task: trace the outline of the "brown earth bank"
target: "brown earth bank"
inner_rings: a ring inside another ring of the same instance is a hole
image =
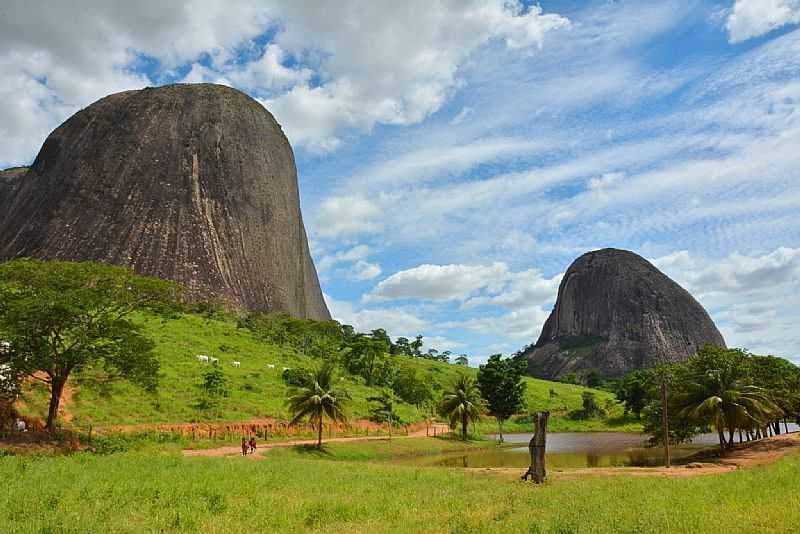
[[[800,432],[794,432],[739,445],[734,449],[715,459],[701,462],[688,460],[684,463],[670,467],[612,467],[569,469],[549,469],[549,474],[556,478],[595,476],[648,476],[683,477],[719,474],[773,463],[789,454],[800,453]],[[521,476],[522,470],[515,468],[463,468],[467,471],[492,473],[511,478]]]

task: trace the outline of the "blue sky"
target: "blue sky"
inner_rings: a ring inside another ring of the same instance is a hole
[[[542,2],[536,5],[497,1],[385,2],[169,2],[86,2],[78,9],[57,4],[44,11],[13,0],[0,9],[0,167],[31,162],[45,136],[70,114],[106,94],[120,90],[180,81],[225,83],[251,94],[275,114],[293,144],[298,162],[304,217],[326,298],[335,318],[364,330],[384,326],[393,336],[423,334],[433,347],[468,353],[475,365],[494,352],[510,353],[535,340],[552,306],[560,277],[575,257],[589,250],[611,246],[639,252],[689,289],[708,309],[730,344],[800,360],[800,221],[800,0]]]

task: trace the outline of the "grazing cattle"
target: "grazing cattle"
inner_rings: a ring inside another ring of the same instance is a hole
[[[273,364],[267,364],[267,367],[270,369],[274,369],[275,367],[275,365]]]
[[[212,365],[215,365],[219,363],[219,360],[216,358],[211,357],[209,360]]]
[[[208,363],[209,361],[209,357],[201,354],[198,354],[196,357],[197,361],[201,363]]]
[[[240,362],[238,361],[233,361],[232,364],[233,367],[238,368],[240,367]]]
[[[16,419],[14,423],[14,430],[17,432],[26,432],[27,430],[27,426],[24,420],[20,419]]]
[[[286,371],[291,369],[287,367],[283,367],[283,371]]]

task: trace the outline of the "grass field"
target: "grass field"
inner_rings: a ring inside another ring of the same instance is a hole
[[[0,530],[5,533],[62,532],[304,532],[461,532],[644,533],[795,532],[800,518],[800,501],[797,497],[800,456],[794,455],[774,465],[718,475],[687,478],[638,477],[606,477],[558,478],[540,487],[506,476],[439,468],[420,468],[376,462],[351,461],[358,455],[353,445],[338,444],[328,450],[339,462],[292,450],[268,452],[265,460],[255,461],[238,457],[186,459],[175,454],[151,452],[126,453],[104,456],[83,454],[61,457],[0,457],[0,478],[5,486],[0,495]],[[361,450],[364,458],[379,459],[375,443]]]
[[[68,427],[86,430],[89,426],[152,423],[178,423],[212,421],[243,421],[258,417],[287,418],[284,402],[287,388],[281,378],[282,368],[309,367],[318,363],[288,347],[272,345],[255,338],[248,330],[239,328],[232,319],[210,319],[200,315],[186,314],[170,319],[141,316],[140,320],[147,335],[154,341],[161,366],[160,388],[154,395],[126,382],[108,380],[101,372],[76,373],[71,380],[74,391],[66,407],[71,418]],[[529,411],[548,409],[552,412],[551,431],[616,430],[639,430],[639,424],[622,419],[622,407],[615,403],[612,394],[604,391],[595,391],[599,404],[608,408],[609,417],[587,421],[573,421],[566,418],[567,412],[581,407],[581,395],[585,388],[573,385],[526,378],[528,384],[526,404]],[[227,381],[228,395],[213,409],[198,409],[199,390],[197,386],[208,367],[195,361],[196,354],[204,354],[219,359]],[[458,373],[476,374],[477,370],[416,358],[399,357],[405,365],[418,368],[434,386],[441,389],[454,381]],[[366,386],[360,377],[345,375],[344,385],[352,395],[351,415],[356,418],[368,418],[370,409],[369,397],[375,395],[377,389]],[[26,397],[23,412],[32,416],[41,416],[46,413],[47,393],[43,385],[34,382]],[[425,419],[426,413],[412,405],[400,404],[397,410],[403,421],[411,423]],[[507,421],[506,432],[531,431],[532,425],[523,415],[520,422]],[[484,434],[496,431],[496,422],[489,417],[474,430]],[[241,367],[233,368],[232,361],[241,361]]]

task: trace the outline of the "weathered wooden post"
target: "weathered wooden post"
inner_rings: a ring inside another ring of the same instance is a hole
[[[671,460],[669,442],[668,413],[667,390],[667,385],[666,376],[661,376],[661,392],[662,414],[662,439],[663,443],[666,469],[671,467]]]
[[[546,449],[546,444],[547,424],[549,416],[549,411],[536,412],[535,432],[529,443],[529,450],[531,458],[531,463],[527,472],[523,475],[522,479],[527,480],[529,476],[538,484],[543,483],[546,477],[545,457]]]

